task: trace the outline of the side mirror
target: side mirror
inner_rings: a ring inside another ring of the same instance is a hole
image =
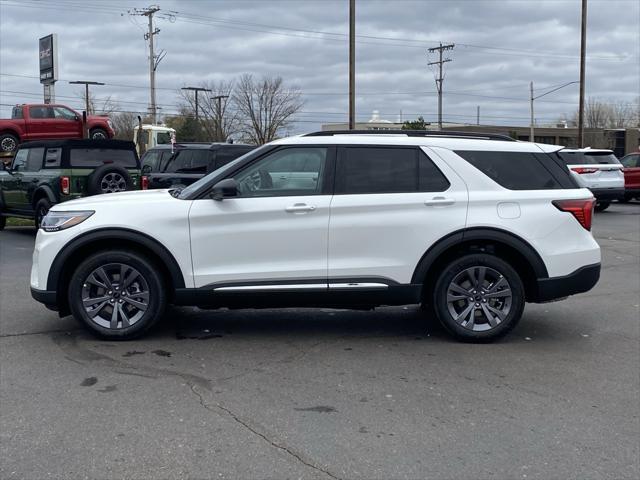
[[[150,173],[151,173],[151,165],[145,164],[147,165],[143,165],[142,170],[141,169],[142,174],[146,175]]]
[[[214,185],[209,195],[213,200],[220,201],[224,198],[231,197],[236,197],[238,194],[238,184],[236,180],[232,178],[228,178],[218,182],[218,183]]]

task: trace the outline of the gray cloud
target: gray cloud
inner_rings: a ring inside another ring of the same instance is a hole
[[[528,85],[531,80],[540,88],[579,79],[580,4],[578,0],[447,1],[357,0],[357,33],[364,36],[398,38],[397,42],[359,36],[357,44],[357,117],[365,121],[376,108],[384,118],[395,120],[401,109],[406,119],[421,114],[434,121],[437,105],[433,72],[428,69],[426,49],[438,41],[457,43],[446,68],[444,120],[475,123],[476,105],[481,106],[483,124],[528,124]],[[346,120],[347,105],[347,0],[282,0],[262,1],[164,0],[159,3],[164,13],[177,12],[174,19],[158,18],[157,47],[168,52],[158,71],[158,101],[165,113],[175,112],[179,101],[176,89],[205,81],[230,80],[243,73],[283,76],[288,84],[302,88],[305,104],[294,132],[317,129],[321,123]],[[60,79],[56,87],[57,101],[81,109],[80,88],[66,84],[68,80],[89,79],[109,83],[94,90],[98,97],[113,96],[125,110],[145,110],[148,102],[148,67],[145,44],[146,18],[127,16],[127,10],[145,5],[129,1],[69,0],[0,0],[0,104],[41,101],[42,89],[37,79],[9,75],[38,76],[37,38],[55,31],[59,35]],[[640,92],[640,2],[633,0],[589,1],[587,95],[610,101],[636,102]],[[551,122],[564,113],[571,114],[577,106],[578,90],[575,84],[536,102],[536,116],[540,122]],[[7,116],[10,107],[2,105],[0,112]],[[498,47],[502,50],[481,49],[475,46]]]

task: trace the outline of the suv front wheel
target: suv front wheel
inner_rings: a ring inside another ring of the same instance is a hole
[[[525,302],[525,294],[522,281],[516,271],[505,261],[495,256],[487,254],[469,254],[453,261],[442,270],[435,285],[433,303],[436,315],[446,329],[460,340],[472,342],[488,342],[501,337],[515,327],[522,315]]]
[[[161,276],[156,266],[145,257],[133,251],[122,250],[96,253],[85,260],[73,273],[68,293],[69,306],[74,317],[82,322],[97,336],[111,340],[126,340],[140,336],[150,329],[161,317],[166,304],[166,298]]]

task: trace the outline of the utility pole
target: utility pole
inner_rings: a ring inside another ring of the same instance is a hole
[[[207,92],[211,92],[212,90],[206,88],[198,87],[182,87],[181,90],[190,91],[194,91],[195,93],[195,116],[196,122],[199,122],[199,111],[198,94],[200,91]]]
[[[533,82],[530,82],[530,138],[529,142],[534,142],[534,100],[542,97],[561,89],[565,87],[573,84],[580,83],[579,81],[573,81],[566,83],[534,97],[533,93],[534,91],[533,86]]]
[[[355,129],[355,0],[350,0],[349,3],[349,130]]]
[[[534,96],[533,81],[531,81],[530,84],[530,131],[529,140],[530,142],[534,142]]]
[[[436,84],[438,95],[438,121],[439,129],[442,130],[442,105],[443,83],[443,64],[452,61],[450,58],[443,59],[443,51],[451,50],[456,46],[453,44],[443,45],[441,42],[438,47],[429,48],[427,52],[432,53],[437,51],[439,55],[439,59],[440,60],[428,63],[429,66],[434,65],[438,65],[439,72],[436,80]]]
[[[90,81],[69,81],[68,84],[81,84],[85,85],[85,116],[83,116],[83,138],[89,138],[88,125],[86,121],[86,117],[91,113],[90,108],[89,85],[106,85],[102,82]]]
[[[211,98],[212,100],[216,100],[217,102],[216,119],[217,117],[216,123],[217,141],[224,141],[227,139],[223,139],[222,124],[222,99],[229,98],[229,95],[217,95]]]
[[[584,143],[584,101],[585,81],[586,39],[587,17],[587,0],[582,0],[581,19],[581,40],[580,63],[580,86],[579,101],[578,124],[578,147],[583,149]]]
[[[149,42],[149,64],[150,86],[150,110],[153,124],[155,124],[157,120],[156,92],[155,79],[155,73],[158,65],[167,53],[162,51],[157,56],[154,51],[154,36],[160,33],[160,29],[153,27],[153,18],[154,14],[160,11],[160,7],[156,5],[153,5],[144,9],[135,9],[129,12],[130,15],[144,16],[148,17],[148,32],[144,34],[144,39]]]

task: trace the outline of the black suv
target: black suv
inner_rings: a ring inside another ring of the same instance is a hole
[[[145,177],[145,186],[150,189],[173,188],[182,188],[193,183],[207,174],[214,171],[224,165],[256,148],[252,145],[221,143],[184,143],[173,146],[169,145],[157,146],[147,151],[142,157],[142,173]]]
[[[52,205],[85,196],[136,189],[140,189],[140,162],[133,142],[116,140],[74,140],[33,141],[21,144],[9,166],[3,165],[0,171],[0,230],[4,227],[7,217],[34,218],[37,227]]]

